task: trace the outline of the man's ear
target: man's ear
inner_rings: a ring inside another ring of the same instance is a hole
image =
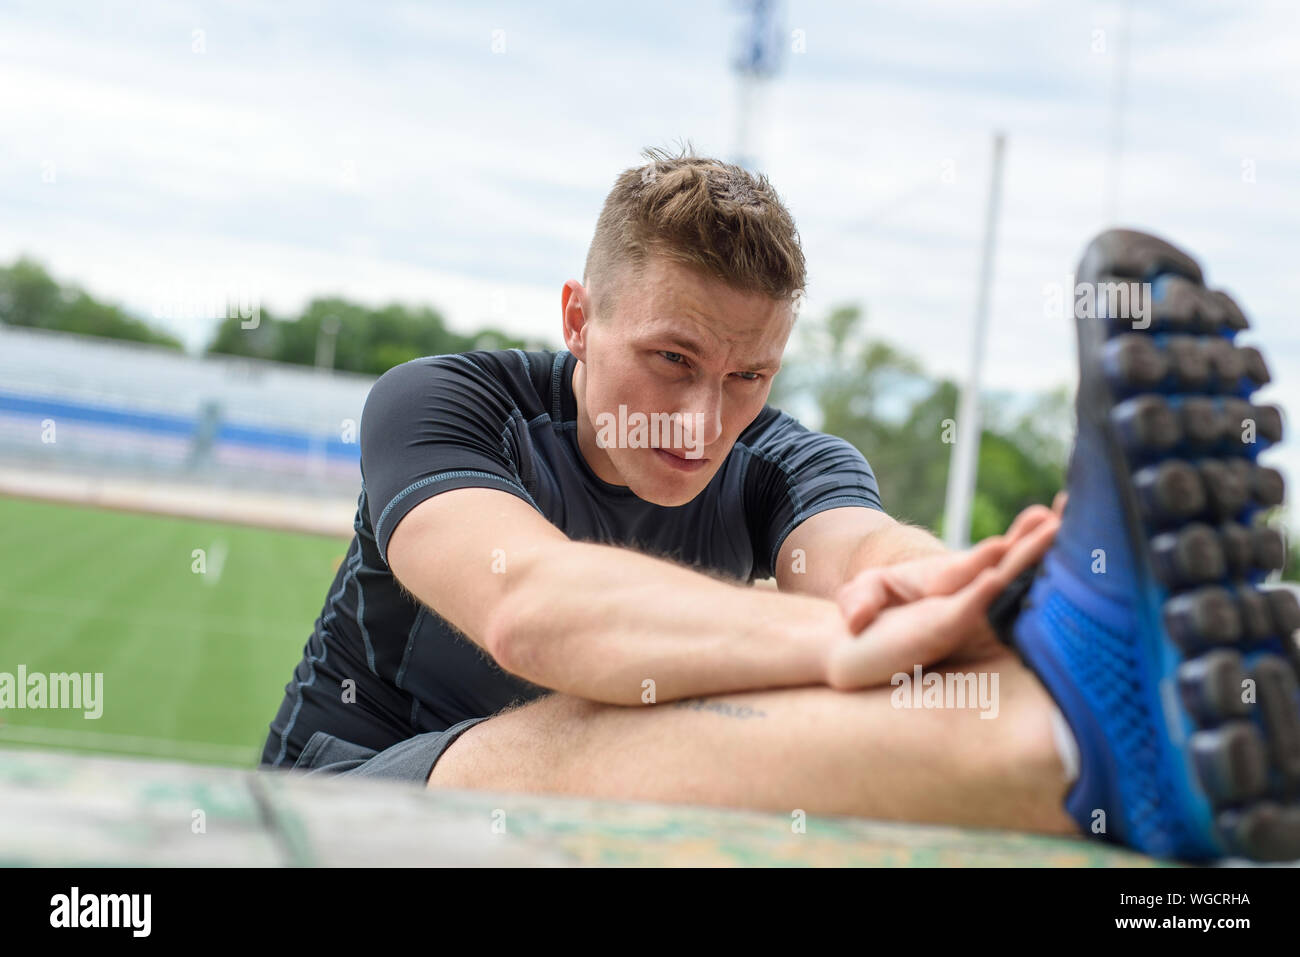
[[[586,288],[576,280],[565,281],[561,294],[562,318],[562,332],[566,348],[580,361],[585,361],[587,326],[591,319],[589,311],[591,299]]]

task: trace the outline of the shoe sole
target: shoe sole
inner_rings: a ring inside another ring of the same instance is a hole
[[[1260,513],[1283,502],[1284,485],[1281,474],[1256,462],[1259,453],[1282,438],[1282,414],[1276,407],[1255,405],[1250,397],[1270,380],[1267,365],[1257,348],[1236,346],[1235,338],[1249,324],[1240,309],[1224,293],[1207,291],[1198,265],[1169,244],[1145,234],[1116,230],[1099,236],[1086,253],[1076,281],[1093,290],[1095,318],[1077,318],[1081,371],[1079,409],[1104,436],[1137,566],[1144,606],[1138,608],[1140,653],[1152,667],[1169,739],[1184,760],[1178,771],[1191,793],[1169,796],[1213,834],[1218,853],[1269,862],[1300,858],[1300,651],[1294,638],[1300,626],[1300,605],[1289,590],[1259,588],[1267,574],[1285,564],[1286,547],[1278,531],[1253,522]],[[1107,283],[1124,283],[1131,294],[1126,316],[1122,298],[1101,300]]]

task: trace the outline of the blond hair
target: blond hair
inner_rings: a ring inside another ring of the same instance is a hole
[[[778,301],[801,295],[805,285],[805,262],[794,220],[765,176],[712,158],[695,155],[689,144],[678,156],[653,147],[642,151],[649,163],[622,171],[604,202],[586,260],[583,284],[594,285],[597,315],[612,306],[610,291],[638,275],[652,254],[692,268],[707,277],[716,278],[743,292],[761,292]]]

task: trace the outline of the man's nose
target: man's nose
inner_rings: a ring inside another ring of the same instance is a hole
[[[723,431],[722,418],[723,400],[721,386],[702,386],[694,392],[688,405],[682,414],[688,418],[690,431],[688,440],[701,448],[706,447],[719,439]]]

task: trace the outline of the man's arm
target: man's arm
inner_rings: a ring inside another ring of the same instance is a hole
[[[719,580],[686,567],[618,547],[572,541],[518,497],[488,488],[462,488],[438,494],[410,510],[393,532],[387,550],[388,565],[401,584],[486,651],[504,669],[542,687],[605,703],[634,704],[756,689],[824,683],[830,647],[850,634],[839,608],[829,598],[762,591]]]
[[[830,598],[843,585],[865,570],[912,560],[952,553],[927,530],[901,523],[879,510],[865,507],[845,507],[825,510],[804,521],[788,535],[779,552],[776,573],[777,583],[781,590]]]

